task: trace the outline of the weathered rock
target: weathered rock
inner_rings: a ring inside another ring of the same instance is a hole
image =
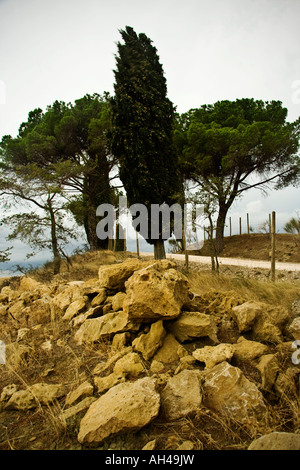
[[[91,304],[92,307],[100,306],[100,305],[104,304],[105,301],[107,297],[107,293],[105,289],[101,288],[100,287],[100,292],[92,299]]]
[[[246,332],[250,330],[253,326],[257,316],[261,314],[261,305],[259,305],[255,302],[249,301],[242,304],[232,308],[233,317],[237,324],[240,333]]]
[[[88,301],[88,297],[86,296],[78,299],[71,303],[66,310],[66,311],[62,319],[66,321],[70,321],[72,319],[80,313],[85,309]]]
[[[205,363],[206,367],[204,368],[208,369],[213,367],[217,364],[227,360],[231,359],[234,353],[234,349],[233,345],[229,344],[221,344],[214,346],[206,346],[202,348],[195,350],[192,355],[197,360]]]
[[[128,316],[125,312],[121,311],[119,312],[112,312],[105,315],[101,317],[96,318],[88,319],[83,323],[75,335],[75,339],[79,344],[88,343],[92,343],[100,340],[101,339],[112,337],[114,334],[129,331],[137,331],[140,325],[128,319]]]
[[[264,435],[257,439],[252,442],[248,448],[248,450],[285,450],[289,451],[296,450],[300,450],[300,434],[289,433],[285,432],[273,432],[269,434]]]
[[[132,258],[134,259],[129,259],[123,262],[112,265],[106,265],[100,266],[98,276],[99,274],[99,279],[100,287],[110,290],[122,290],[127,279],[132,276],[134,272],[145,267],[151,263],[149,262],[143,262],[139,260]]]
[[[13,318],[19,322],[24,323],[22,324],[27,324],[27,315],[24,314],[25,304],[23,300],[19,300],[14,302],[9,306],[8,312]]]
[[[140,321],[153,321],[161,319],[173,319],[179,316],[183,305],[189,299],[189,287],[187,278],[173,268],[164,270],[158,262],[148,267],[135,272],[125,284],[127,294],[123,304],[123,310],[128,314],[130,319],[137,319]]]
[[[123,376],[119,376],[114,373],[112,373],[107,376],[103,377],[94,377],[94,383],[97,389],[98,393],[104,393],[116,385],[120,383],[124,383],[126,379],[124,375]]]
[[[269,349],[267,346],[255,341],[251,341],[247,340],[243,337],[240,337],[237,343],[233,345],[234,351],[234,359],[241,361],[250,361],[268,353]]]
[[[123,292],[119,292],[112,297],[111,298],[112,311],[117,311],[122,310],[123,306],[124,298],[125,300],[126,294]]]
[[[96,375],[99,374],[106,374],[106,375],[112,372],[113,368],[117,361],[125,355],[131,352],[132,352],[132,348],[133,347],[129,346],[127,347],[122,349],[111,356],[107,361],[99,362],[94,368],[92,372],[92,373]]]
[[[165,364],[170,364],[175,363],[180,360],[181,357],[188,355],[188,353],[185,349],[176,339],[172,333],[169,333],[165,338],[162,346],[158,350],[154,356],[153,361],[159,362]]]
[[[267,410],[261,393],[253,382],[249,381],[244,375],[240,369],[231,365],[227,362],[223,362],[204,372],[205,381],[204,388],[204,394],[203,405],[209,408],[218,411],[231,418],[237,419],[242,422],[250,422],[251,418],[258,420],[262,419]]]
[[[126,376],[124,377],[130,376],[137,377],[145,371],[144,367],[140,359],[138,353],[130,352],[118,360],[115,364],[113,370],[114,374],[118,376]]]
[[[150,331],[146,334],[143,334],[135,339],[132,344],[133,348],[137,351],[140,352],[145,360],[148,360],[153,357],[158,348],[162,346],[164,340],[167,334],[163,326],[162,320],[159,320],[151,325]]]
[[[290,324],[287,329],[288,334],[293,338],[296,340],[300,339],[300,317],[296,317]]]
[[[127,344],[130,338],[130,333],[128,332],[124,332],[126,333],[120,333],[115,335],[112,342],[112,347],[114,350],[118,350],[123,348],[126,347]]]
[[[8,385],[2,389],[0,400],[1,401],[8,401],[14,393],[18,391],[18,385],[14,384],[10,384]]]
[[[262,302],[252,301],[248,301],[232,309],[232,313],[237,323],[240,332],[244,332],[252,330],[253,339],[257,341],[265,341],[273,343],[279,343],[282,339],[282,330],[289,319],[289,311],[281,307],[274,307]]]
[[[88,396],[76,404],[62,411],[61,415],[60,416],[61,420],[64,422],[90,407],[93,402],[98,398],[92,396]]]
[[[86,445],[96,445],[102,443],[106,438],[114,436],[120,433],[139,430],[148,424],[158,415],[160,407],[160,396],[155,389],[155,380],[147,377],[138,380],[132,383],[128,382],[119,384],[112,388],[92,404],[84,417],[81,421],[78,437],[79,442]]]
[[[21,278],[21,279],[19,287],[19,290],[23,292],[26,291],[33,291],[36,289],[43,289],[45,286],[41,283],[30,277],[25,276]]]
[[[64,387],[62,384],[54,384],[38,383],[33,385],[26,390],[21,390],[14,393],[11,397],[7,403],[5,408],[7,409],[26,410],[34,408],[39,404],[42,405],[46,405],[61,397],[65,394]]]
[[[279,365],[276,356],[273,354],[268,354],[260,357],[258,364],[256,366],[259,371],[260,371],[262,380],[262,389],[267,391],[271,390],[275,382],[279,369]]]
[[[67,406],[71,406],[76,404],[77,402],[82,400],[87,397],[93,395],[94,388],[92,384],[90,382],[86,381],[74,390],[68,393],[66,397],[65,405]]]
[[[52,305],[56,314],[59,315],[63,315],[71,303],[74,301],[82,298],[82,292],[81,288],[77,285],[68,285],[63,288],[61,292],[57,293],[53,298],[52,301]]]
[[[167,384],[161,393],[161,407],[164,414],[168,420],[175,420],[187,416],[196,411],[200,408],[202,400],[201,383],[201,379],[199,373],[194,370],[184,370],[168,380]]]
[[[168,323],[168,330],[172,332],[175,337],[181,342],[190,341],[197,338],[209,336],[215,341],[217,342],[216,335],[217,328],[211,315],[207,315],[203,313],[197,312],[182,312],[178,318],[175,321]]]
[[[150,441],[141,449],[144,450],[154,450],[156,446],[156,441],[157,443],[156,439]]]

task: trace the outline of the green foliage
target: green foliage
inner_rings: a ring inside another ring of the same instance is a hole
[[[26,171],[37,180],[43,180],[45,172],[48,182],[52,177],[53,185],[51,191],[64,193],[64,197],[70,198],[69,210],[74,210],[75,219],[85,226],[87,238],[92,249],[97,248],[99,243],[96,234],[96,219],[95,214],[97,206],[103,202],[110,202],[113,191],[110,182],[110,172],[115,163],[109,152],[106,134],[110,127],[110,107],[108,93],[102,97],[98,94],[91,95],[87,94],[82,98],[75,101],[74,105],[60,101],[56,101],[43,112],[40,108],[29,113],[27,122],[22,123],[17,137],[4,136],[1,143],[2,167],[24,175]]]
[[[12,247],[10,247],[5,250],[0,250],[0,263],[4,263],[9,261],[10,259],[11,254],[10,249],[11,251]]]
[[[265,102],[252,99],[239,99],[235,101],[220,101],[212,105],[204,105],[198,109],[193,109],[181,116],[177,115],[174,141],[179,155],[181,172],[187,180],[191,180],[197,183],[203,192],[208,192],[218,202],[217,239],[219,245],[218,250],[222,248],[224,227],[226,215],[234,200],[246,190],[255,187],[266,189],[268,185],[275,184],[275,188],[280,188],[290,184],[297,184],[300,180],[300,159],[298,154],[299,144],[300,120],[293,123],[286,122],[287,112],[280,101]],[[256,177],[257,183],[249,183],[249,178],[252,174]]]
[[[112,106],[113,129],[111,135],[111,143],[112,153],[117,157],[120,168],[119,174],[127,195],[129,204],[141,203],[148,207],[152,204],[159,204],[166,203],[171,205],[175,200],[175,194],[180,192],[181,188],[178,171],[177,157],[173,147],[173,124],[174,108],[167,96],[166,82],[156,49],[149,38],[143,33],[137,35],[133,28],[127,26],[124,30],[120,31],[124,44],[118,43],[117,68],[115,72],[115,97],[111,100]],[[149,237],[147,242],[156,243]]]
[[[295,234],[294,233],[300,234],[300,217],[298,214],[297,218],[293,217],[285,224],[284,229],[287,233]]]

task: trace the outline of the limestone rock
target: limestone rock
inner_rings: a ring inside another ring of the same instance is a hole
[[[275,382],[277,375],[279,371],[279,365],[275,355],[273,354],[268,354],[260,357],[258,364],[256,366],[259,371],[260,371],[262,380],[262,389],[269,391],[271,390]]]
[[[8,385],[2,389],[1,395],[0,397],[0,401],[8,401],[14,393],[18,391],[18,385],[14,384],[10,384]]]
[[[164,414],[168,420],[175,420],[187,416],[196,411],[200,408],[202,400],[201,383],[201,379],[199,373],[194,370],[185,370],[170,378],[161,393],[161,406]]]
[[[32,291],[36,289],[41,289],[44,287],[43,284],[30,277],[24,276],[23,278],[22,276],[20,283],[19,290],[23,292],[24,291]]]
[[[120,333],[128,331],[137,331],[139,327],[138,324],[133,322],[128,319],[128,316],[125,312],[121,311],[119,312],[112,312],[105,315],[101,317],[88,319],[82,324],[78,330],[75,335],[75,339],[79,344],[88,343],[92,343],[100,340],[101,339],[108,338],[116,333]]]
[[[217,364],[227,360],[231,359],[234,353],[234,349],[233,345],[229,344],[223,344],[225,343],[214,346],[206,346],[202,348],[195,350],[192,355],[197,360],[205,363],[206,367],[204,368],[209,369],[213,367]]]
[[[158,262],[148,267],[135,272],[125,284],[127,294],[123,304],[123,310],[128,314],[130,319],[137,319],[140,321],[153,321],[161,319],[173,319],[179,316],[182,307],[189,297],[189,287],[187,278],[173,268],[163,270]]]
[[[300,450],[300,434],[289,433],[285,432],[273,432],[269,434],[264,435],[257,439],[252,442],[248,448],[248,450],[285,450],[289,451],[296,450]]]
[[[213,319],[211,315],[206,314],[198,312],[182,312],[178,318],[174,321],[168,324],[168,330],[172,332],[177,339],[181,342],[190,341],[197,338],[204,337],[208,336],[217,341],[216,338],[216,327]]]
[[[250,361],[255,359],[263,355],[268,353],[269,349],[267,346],[255,341],[251,341],[247,340],[243,337],[240,337],[237,343],[233,345],[234,351],[234,358],[241,361]]]
[[[204,372],[205,376],[204,395],[203,404],[207,407],[220,412],[227,416],[243,422],[250,422],[251,418],[258,420],[262,419],[267,410],[261,393],[253,382],[249,381],[244,375],[240,369],[231,365],[227,362],[223,362]]]
[[[237,324],[240,333],[242,333],[251,330],[258,315],[261,314],[261,305],[259,305],[255,302],[249,301],[242,304],[232,308],[233,317]]]
[[[100,292],[93,298],[91,302],[91,306],[94,307],[104,304],[105,301],[107,297],[107,293],[105,289],[101,288],[99,288]]]
[[[153,361],[160,362],[164,364],[171,364],[179,361],[181,357],[188,355],[188,353],[185,349],[176,339],[172,333],[169,333],[165,338],[162,346],[157,351],[153,358]]]
[[[117,311],[122,310],[123,306],[124,298],[125,300],[126,294],[123,292],[118,292],[118,293],[114,295],[111,299],[112,310],[115,311]]]
[[[86,305],[88,300],[87,296],[78,299],[71,303],[66,310],[66,311],[62,319],[68,321],[79,314],[80,313],[86,308]]]
[[[136,377],[143,373],[145,369],[140,359],[138,353],[130,352],[118,360],[115,364],[113,370],[114,374],[118,376],[131,376]]]
[[[123,262],[112,265],[106,265],[100,266],[98,276],[99,274],[99,279],[100,287],[110,290],[121,290],[124,288],[124,284],[135,271],[141,269],[149,264],[149,262],[143,262],[134,258],[133,259],[129,259]]]
[[[82,293],[81,288],[77,285],[69,285],[63,287],[62,290],[55,295],[52,300],[52,304],[55,311],[58,315],[63,315],[69,306],[72,302],[81,298],[82,298]]]
[[[65,394],[64,386],[60,384],[54,384],[38,383],[33,385],[26,390],[21,390],[14,393],[9,400],[5,408],[7,409],[24,410],[28,410],[34,408],[39,404],[44,405],[48,404],[61,397]]]
[[[132,383],[128,382],[122,383],[115,386],[108,391],[92,404],[84,417],[81,421],[78,437],[79,443],[87,445],[97,445],[103,442],[107,438],[121,433],[139,430],[148,424],[158,415],[160,407],[160,396],[155,389],[155,380],[147,377],[138,380]]]
[[[120,383],[124,383],[126,379],[125,376],[119,376],[114,373],[112,373],[107,376],[103,377],[94,377],[94,382],[97,389],[98,393],[104,393],[116,385]]]
[[[167,334],[163,326],[162,320],[158,320],[158,321],[152,324],[149,332],[138,337],[132,343],[133,347],[136,351],[140,352],[145,360],[148,360],[153,357],[158,348],[162,346],[164,340]]]
[[[93,395],[94,388],[92,384],[90,382],[86,381],[74,390],[68,393],[66,397],[65,405],[68,406],[74,405],[79,401],[83,400],[83,399],[92,395]]]
[[[288,334],[289,334],[296,340],[300,338],[300,317],[296,317],[290,324],[287,329]]]
[[[85,410],[90,407],[93,402],[96,401],[96,397],[90,396],[88,396],[76,404],[62,411],[61,415],[60,416],[61,420],[64,422],[81,412]]]

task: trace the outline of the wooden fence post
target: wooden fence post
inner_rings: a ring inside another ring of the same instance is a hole
[[[276,213],[274,210],[272,213],[272,219],[271,224],[272,222],[271,242],[271,280],[274,281],[275,281],[275,269],[276,249]]]
[[[250,232],[249,217],[249,213],[247,213],[247,230],[248,236]]]
[[[230,216],[229,220],[230,234],[230,238],[232,235],[232,225],[231,218]]]
[[[240,216],[239,221],[239,232],[241,236],[242,233],[242,220]]]

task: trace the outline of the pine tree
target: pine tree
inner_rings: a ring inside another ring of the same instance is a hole
[[[151,204],[173,204],[181,189],[177,163],[177,158],[173,148],[173,130],[174,106],[167,97],[167,88],[162,66],[159,61],[156,48],[152,45],[152,41],[143,33],[137,35],[133,28],[126,26],[125,30],[120,31],[124,44],[118,43],[117,68],[114,72],[115,76],[115,95],[112,101],[113,128],[112,133],[112,152],[117,157],[120,168],[120,178],[126,191],[129,204],[144,204],[147,208],[150,219]],[[146,239],[149,243],[154,245],[154,254],[156,259],[165,258],[164,243],[161,226],[159,232],[159,239],[151,239],[151,233],[149,228]]]

